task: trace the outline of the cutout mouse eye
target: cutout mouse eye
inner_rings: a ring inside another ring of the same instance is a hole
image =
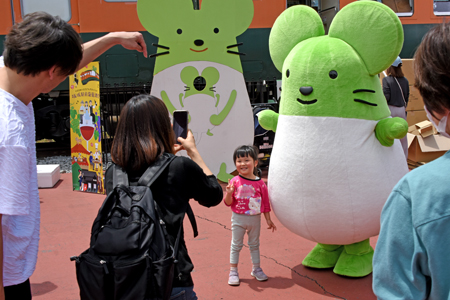
[[[177,29],[177,33],[180,34],[182,33],[182,30],[181,29]]]
[[[289,68],[286,72],[286,76],[287,78],[291,75],[290,74]]]
[[[336,79],[338,75],[337,71],[333,70],[329,72],[329,77],[332,79]]]
[[[218,28],[214,28],[214,33],[216,33],[216,35],[219,31],[219,29]]]

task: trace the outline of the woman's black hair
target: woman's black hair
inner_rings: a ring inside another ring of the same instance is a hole
[[[258,150],[253,146],[243,145],[241,146],[240,146],[234,151],[233,158],[234,163],[236,163],[237,158],[246,157],[251,157],[254,161],[258,162]],[[254,175],[261,177],[256,166],[253,171]]]
[[[163,152],[174,153],[173,146],[175,142],[174,132],[171,126],[168,110],[163,101],[155,96],[142,94],[132,97],[125,105],[121,112],[111,150],[112,161],[128,172],[140,172],[145,171]]]

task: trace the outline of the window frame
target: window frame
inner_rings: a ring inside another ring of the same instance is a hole
[[[47,8],[26,12],[26,6],[24,3],[28,2],[29,3],[35,3],[35,1],[29,0],[20,0],[20,7],[22,20],[26,14],[31,13],[38,11],[44,11],[54,15],[54,14],[45,9]],[[68,9],[67,11],[68,15],[68,19],[65,18],[66,16],[62,14],[56,14],[59,16],[65,21],[68,22],[72,19],[72,13],[71,0],[51,0],[49,1],[54,1],[54,3],[60,3],[63,1],[67,1],[67,5]],[[42,6],[42,2],[41,1],[38,5]],[[44,0],[39,0],[42,1]]]

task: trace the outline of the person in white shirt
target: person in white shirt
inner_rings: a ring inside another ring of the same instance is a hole
[[[72,27],[60,18],[40,11],[25,16],[23,21],[14,25],[6,37],[3,55],[0,59],[0,180],[2,184],[0,200],[0,233],[3,237],[0,241],[0,300],[7,299],[19,300],[32,299],[29,280],[35,268],[38,252],[40,213],[36,163],[34,114],[31,101],[41,93],[48,93],[68,76],[87,64],[111,47],[118,44],[127,49],[142,52],[147,58],[147,48],[142,35],[138,32],[113,32],[92,41],[82,44],[79,36]]]

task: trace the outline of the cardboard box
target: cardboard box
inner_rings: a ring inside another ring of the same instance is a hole
[[[427,121],[428,119],[425,110],[421,109],[423,110],[411,111],[407,111],[407,119],[408,126],[412,126],[423,121]]]
[[[402,71],[405,76],[409,82],[409,85],[412,86],[414,85],[414,59],[402,59]]]
[[[428,121],[423,121],[416,124],[415,125],[415,130],[424,138],[434,134],[436,134],[438,133],[436,129],[434,127],[431,122],[427,120]]]
[[[420,110],[424,110],[424,104],[423,99],[420,94],[418,90],[418,89],[413,86],[409,86],[410,90],[409,100],[406,109],[407,111]]]
[[[440,157],[447,152],[450,148],[450,139],[444,137],[439,134],[435,134],[425,137],[407,132],[408,146],[408,159],[415,162],[428,162]]]
[[[39,188],[51,188],[59,181],[60,177],[60,166],[59,164],[56,164],[52,165],[37,165],[37,169],[38,185]]]

